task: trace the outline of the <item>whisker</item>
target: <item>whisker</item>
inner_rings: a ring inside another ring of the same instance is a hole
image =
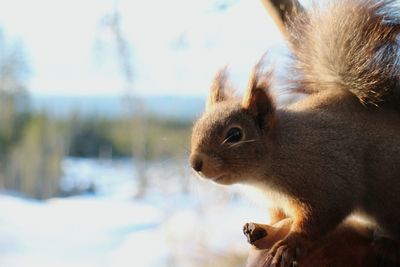
[[[249,143],[259,141],[255,139],[250,139],[252,140],[246,140],[236,143],[234,143],[227,148],[231,148],[245,143]]]
[[[221,144],[222,145],[226,143],[229,139],[230,138],[232,137],[230,136],[229,135],[226,139],[225,138]]]
[[[180,148],[181,148],[186,151],[186,152],[190,154],[191,150],[186,146],[187,144],[183,142],[176,142],[176,145]],[[160,139],[161,141],[165,142],[169,142],[170,140],[169,138],[165,137],[164,137]]]

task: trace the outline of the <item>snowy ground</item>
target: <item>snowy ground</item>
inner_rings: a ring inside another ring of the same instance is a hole
[[[186,193],[152,185],[147,194],[141,199],[132,198],[136,183],[132,173],[132,164],[128,162],[103,162],[75,159],[68,159],[65,163],[65,176],[62,184],[64,187],[78,184],[82,186],[95,182],[98,192],[94,194],[65,198],[52,199],[45,201],[37,201],[16,197],[5,193],[0,195],[0,267],[45,267],[49,266],[66,267],[108,267],[136,266],[143,267],[154,266],[158,267],[169,266],[214,266],[209,262],[229,255],[238,255],[245,256],[248,247],[241,232],[242,224],[248,221],[266,221],[263,209],[238,197],[235,189],[230,190],[207,183],[201,182],[196,177],[187,177],[192,181]],[[152,168],[151,175],[156,176],[166,173],[159,166]]]

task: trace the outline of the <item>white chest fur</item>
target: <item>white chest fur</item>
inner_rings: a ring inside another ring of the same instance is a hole
[[[290,204],[289,200],[285,195],[270,189],[265,186],[242,185],[240,190],[250,199],[259,205],[265,206],[267,209],[272,208],[278,208],[283,210],[287,216],[292,217],[294,214],[294,210]]]

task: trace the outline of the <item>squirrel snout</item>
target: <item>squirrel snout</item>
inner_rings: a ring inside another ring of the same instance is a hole
[[[197,172],[200,172],[202,170],[203,166],[203,161],[200,155],[196,154],[192,155],[191,154],[190,161],[189,159],[191,167]]]

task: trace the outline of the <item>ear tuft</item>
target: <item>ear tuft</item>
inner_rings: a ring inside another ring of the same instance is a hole
[[[272,76],[272,71],[263,71],[263,57],[254,67],[249,80],[248,87],[245,94],[243,99],[242,104],[243,109],[250,113],[251,115],[256,117],[260,124],[264,121],[265,117],[269,115],[273,115],[275,108],[275,104],[270,91]]]
[[[228,99],[233,97],[233,91],[230,87],[228,83],[228,80],[227,67],[225,67],[220,70],[217,73],[212,84],[209,97],[208,98],[206,105],[206,110],[210,109],[214,105],[219,102],[225,101]]]

